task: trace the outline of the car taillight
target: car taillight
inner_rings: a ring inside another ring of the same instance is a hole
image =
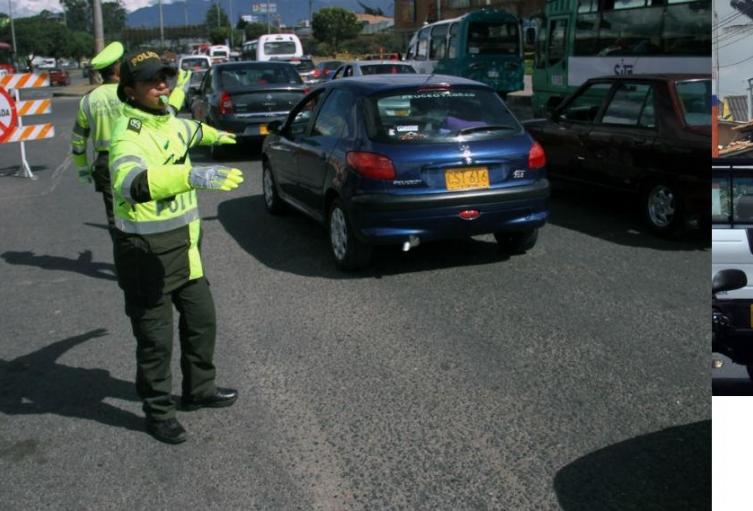
[[[312,73],[312,77],[314,78],[318,78],[321,76],[321,72],[319,69],[315,69]]]
[[[225,115],[232,114],[233,110],[233,104],[229,92],[224,91],[220,93],[219,106],[219,111],[221,115]]]
[[[311,88],[307,87],[304,87],[303,91],[304,95],[308,94],[310,92]]]
[[[379,154],[364,152],[348,152],[346,159],[348,165],[354,169],[360,175],[371,179],[386,180],[394,179],[396,175],[395,169],[392,161],[388,158]]]
[[[530,170],[542,168],[546,165],[546,158],[545,153],[542,146],[538,143],[534,142],[531,147],[529,151],[528,160],[528,166]]]

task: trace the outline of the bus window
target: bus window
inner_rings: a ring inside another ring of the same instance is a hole
[[[547,29],[545,26],[541,26],[538,31],[538,37],[535,55],[535,67],[538,69],[546,69],[546,48],[548,39],[547,36]]]
[[[665,53],[671,55],[688,55],[711,54],[711,13],[710,6],[703,7],[697,3],[687,4],[669,5],[666,10],[662,35]]]
[[[431,39],[429,56],[430,60],[439,60],[445,58],[446,54],[446,38],[448,30],[448,24],[442,24],[434,27],[431,32]]]
[[[491,23],[473,22],[468,24],[468,53],[479,55],[514,55],[520,52],[519,44],[518,25],[513,23]]]
[[[560,62],[564,59],[566,54],[567,32],[567,19],[555,19],[550,22],[549,29],[550,36],[547,50],[548,58],[547,64],[550,66],[554,65]]]
[[[661,43],[658,37],[661,32],[661,27],[663,15],[663,7],[653,7],[643,9],[624,11],[617,10],[604,12],[598,42],[597,55],[606,56],[633,55],[650,55],[659,53]]]
[[[599,16],[596,12],[591,14],[578,14],[575,21],[575,28],[573,54],[577,56],[583,55],[588,56],[595,55],[598,51],[598,34]]]
[[[640,7],[645,7],[646,3],[646,0],[614,0],[614,10],[624,9],[628,9]]]
[[[578,8],[577,13],[593,13],[598,11],[598,0],[578,0]]]
[[[426,60],[428,55],[429,31],[428,29],[422,29],[419,33],[417,50],[416,55],[416,60]]]
[[[458,45],[459,43],[459,39],[458,35],[460,26],[458,23],[454,23],[450,26],[449,33],[449,37],[447,49],[447,55],[449,59],[454,59],[458,57],[459,53]]]

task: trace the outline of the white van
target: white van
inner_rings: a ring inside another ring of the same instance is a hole
[[[722,269],[739,269],[745,272],[748,280],[748,285],[744,288],[720,294],[718,299],[741,300],[753,300],[753,159],[713,159],[712,166],[711,202],[712,236],[712,276]]]
[[[225,45],[212,45],[209,49],[209,55],[211,59],[213,64],[227,62],[230,60],[230,50],[229,46]]]
[[[244,43],[242,49],[243,58],[247,60],[266,61],[278,59],[303,58],[303,49],[299,38],[294,34],[265,34],[254,40]]]

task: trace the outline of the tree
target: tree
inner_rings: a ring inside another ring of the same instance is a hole
[[[224,10],[218,7],[219,4],[214,3],[208,10],[206,14],[205,20],[205,24],[209,30],[212,30],[219,27],[227,27],[230,25],[228,17]],[[218,11],[219,13],[219,24],[218,21]]]
[[[66,24],[69,29],[76,31],[93,32],[93,21],[92,17],[93,9],[93,0],[59,0],[66,14]],[[125,27],[126,23],[127,14],[121,0],[114,0],[110,1],[103,1],[101,5],[102,9],[103,27],[105,38],[109,40],[117,39]]]
[[[215,28],[210,29],[210,33],[209,37],[211,44],[220,44],[224,45],[229,38],[229,31],[228,27],[224,26],[223,27]]]
[[[254,22],[256,23],[248,23],[244,28],[246,39],[249,40],[257,39],[259,36],[267,33],[266,25],[262,23]],[[271,27],[272,32],[276,31],[276,27]]]
[[[103,27],[105,39],[109,40],[118,39],[126,24],[127,13],[121,1],[122,0],[115,0],[113,1],[103,2],[101,5],[102,9],[103,23]]]
[[[76,30],[88,32],[92,32],[92,10],[90,0],[59,0],[65,12],[67,27],[72,30]]]
[[[88,57],[92,54],[94,46],[94,39],[92,35],[85,32],[78,31],[76,32],[72,32],[68,42],[68,56],[72,57],[79,61],[84,57]]]
[[[320,41],[328,43],[333,49],[336,54],[338,50],[341,42],[355,37],[362,31],[362,26],[353,12],[337,7],[330,8],[322,8],[313,15],[312,28],[314,37]]]

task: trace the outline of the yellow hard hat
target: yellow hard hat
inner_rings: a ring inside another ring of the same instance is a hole
[[[108,45],[91,60],[92,69],[99,70],[106,68],[113,64],[121,58],[124,52],[124,48],[121,42],[115,41]]]

